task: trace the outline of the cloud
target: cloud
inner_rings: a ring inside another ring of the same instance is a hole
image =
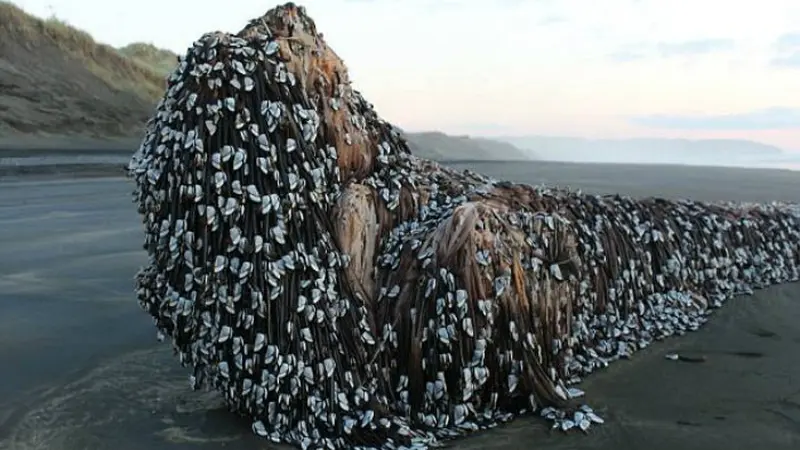
[[[611,61],[621,63],[630,62],[640,60],[645,58],[646,56],[644,53],[631,50],[620,50],[609,54],[608,57]]]
[[[735,41],[731,39],[715,38],[717,39],[709,39],[693,40],[674,42],[660,42],[653,44],[632,44],[621,47],[618,50],[607,55],[608,59],[614,62],[623,63],[654,57],[661,57],[663,58],[695,56],[705,55],[717,52],[728,51],[734,49],[736,45]]]
[[[774,45],[776,49],[781,50],[793,50],[800,49],[800,33],[786,33],[779,36],[776,40]]]
[[[559,24],[567,22],[567,20],[564,16],[552,15],[551,16],[547,16],[538,21],[538,25],[543,26],[547,26]]]
[[[661,56],[667,57],[689,55],[698,55],[731,50],[735,48],[735,42],[731,39],[704,39],[700,40],[694,40],[669,43],[661,42],[656,45],[656,49]]]
[[[800,51],[796,51],[782,56],[776,57],[771,60],[771,65],[776,67],[783,68],[800,69]]]
[[[790,69],[800,69],[800,33],[796,32],[781,34],[775,41],[773,47],[777,50],[776,55],[770,61],[770,65],[777,68]]]
[[[717,115],[651,115],[634,117],[629,120],[631,124],[653,128],[689,130],[763,130],[796,129],[800,128],[800,109],[794,108],[773,107],[744,113]]]

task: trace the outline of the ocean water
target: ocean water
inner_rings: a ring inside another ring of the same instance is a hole
[[[780,169],[796,171],[800,171],[800,162],[774,162],[772,163],[763,163],[756,166],[757,168],[774,169]],[[746,165],[741,167],[747,167]]]

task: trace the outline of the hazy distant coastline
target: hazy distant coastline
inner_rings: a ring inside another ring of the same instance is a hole
[[[589,139],[570,137],[536,136],[495,136],[488,139],[503,141],[532,154],[539,160],[571,162],[601,163],[648,164],[676,164],[700,166],[713,166],[763,168],[784,168],[797,170],[800,166],[800,152],[789,152],[774,146],[754,141],[734,139],[707,139],[699,140],[652,138],[618,139]]]

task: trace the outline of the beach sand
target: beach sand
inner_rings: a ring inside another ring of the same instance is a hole
[[[190,391],[187,370],[180,367],[167,343],[157,343],[151,319],[139,309],[132,291],[134,273],[145,262],[139,218],[130,202],[131,183],[120,178],[27,180],[0,182],[0,438],[0,450],[91,450],[264,449],[277,447],[250,434],[249,424],[227,412],[217,394]],[[451,447],[469,449],[704,449],[799,449],[800,439],[800,284],[787,284],[759,291],[753,296],[733,299],[700,331],[660,342],[587,378],[581,386],[586,392],[586,401],[604,416],[607,424],[591,429],[588,435],[551,431],[539,418],[519,418],[508,425],[449,443]],[[786,171],[747,171],[732,169],[574,165],[554,163],[483,163],[470,167],[498,178],[573,186],[589,191],[720,200],[800,200],[800,174]],[[705,357],[705,362],[695,363],[666,360],[665,354],[674,352]]]

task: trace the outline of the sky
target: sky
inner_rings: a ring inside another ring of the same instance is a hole
[[[751,139],[800,153],[800,0],[721,1],[717,0],[333,0],[296,1],[305,7],[330,45],[349,67],[354,84],[386,119],[410,131],[435,129],[450,133],[492,136],[529,134],[594,138],[658,137]],[[245,0],[142,0],[119,2],[92,0],[14,0],[27,12],[44,17],[53,15],[91,33],[97,40],[117,46],[140,40],[181,53],[205,32],[216,30],[235,32],[278,2]]]

